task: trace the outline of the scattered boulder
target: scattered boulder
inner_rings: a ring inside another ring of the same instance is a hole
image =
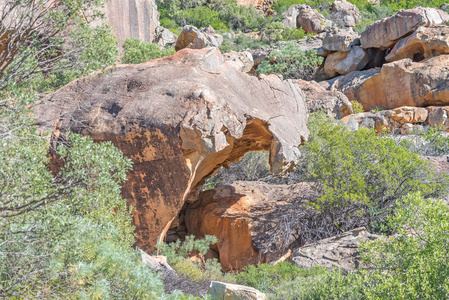
[[[346,52],[350,51],[353,45],[360,45],[359,35],[351,29],[347,30],[343,29],[339,29],[334,27],[332,30],[329,30],[323,40],[323,49],[327,51],[334,52]]]
[[[194,26],[186,25],[183,29],[176,42],[175,48],[177,52],[178,51],[185,48],[198,49],[209,47],[219,48],[223,41],[223,37],[220,35],[215,33],[214,29],[210,26],[199,30]]]
[[[360,39],[362,47],[366,49],[373,48],[387,49],[392,47],[398,40],[412,33],[421,26],[430,27],[430,26],[441,25],[449,21],[449,15],[445,12],[439,9],[431,8],[416,7],[416,8],[405,10],[401,10],[393,16],[378,21],[369,26],[361,35]]]
[[[270,14],[271,8],[271,6],[274,2],[274,0],[237,0],[237,4],[240,5],[248,7],[250,7],[252,6],[258,10],[260,10],[266,13],[266,14]]]
[[[208,295],[210,295],[212,299],[217,300],[263,300],[267,299],[266,295],[258,290],[251,287],[243,286],[244,285],[231,284],[222,282],[212,281],[210,287],[208,291]]]
[[[298,5],[291,5],[282,15],[282,22],[284,26],[284,28],[297,28],[297,20],[299,13]]]
[[[122,195],[136,209],[133,218],[137,236],[136,246],[150,252],[158,240],[162,240],[172,221],[187,201],[196,200],[198,191],[208,177],[213,176],[221,167],[237,161],[249,151],[270,150],[270,162],[273,173],[281,173],[290,170],[300,156],[298,147],[309,136],[306,124],[308,116],[302,91],[291,81],[282,81],[277,75],[261,76],[257,78],[236,70],[224,62],[223,57],[217,48],[205,48],[200,50],[184,49],[171,56],[136,65],[119,65],[74,81],[44,99],[35,109],[37,120],[43,130],[52,130],[51,149],[55,149],[68,131],[90,136],[95,142],[110,141],[133,161],[133,169],[128,172],[128,180],[123,184]],[[55,154],[49,167],[55,168],[60,164]]]
[[[379,106],[388,109],[404,106],[414,106],[423,107],[433,105],[445,105],[449,104],[449,55],[446,54],[430,58],[420,62],[413,62],[409,59],[405,59],[398,61],[385,64],[380,68],[352,72],[344,76],[337,77],[328,81],[329,87],[328,89],[341,91],[347,96],[350,101],[357,101],[361,103],[366,111],[374,107]]]
[[[298,9],[298,13],[296,27],[301,28],[307,33],[319,33],[325,31],[326,27],[331,25],[331,22],[328,20],[315,9],[306,4],[296,6]]]
[[[363,69],[367,65],[369,60],[369,56],[368,52],[359,46],[352,46],[350,52],[336,52],[329,54],[326,58],[324,65],[324,71],[330,78],[334,77],[338,75],[344,75],[349,73],[353,71],[358,71]]]
[[[324,111],[328,115],[338,119],[342,118],[353,113],[352,105],[344,94],[340,92],[336,91],[328,91],[314,81],[307,81],[298,79],[296,82],[301,89],[305,94],[308,111],[310,113],[318,111]]]
[[[443,3],[440,7],[440,9],[446,12],[447,13],[449,13],[449,4],[447,3]]]
[[[426,124],[432,126],[440,126],[449,125],[447,124],[448,116],[448,109],[449,107],[445,106],[447,107],[428,107],[428,111],[429,111],[428,115],[428,119],[426,120]]]
[[[325,267],[329,269],[340,268],[345,271],[351,271],[360,267],[360,258],[358,250],[361,242],[377,239],[379,236],[368,233],[363,227],[361,228],[355,229],[330,238],[325,239],[313,244],[306,245],[298,249],[293,253],[292,260],[298,267],[310,269],[315,266]]]
[[[185,221],[189,234],[194,234],[197,238],[201,238],[205,235],[215,235],[218,240],[217,244],[212,246],[212,249],[219,253],[219,259],[224,271],[240,270],[247,265],[275,261],[284,255],[286,250],[295,240],[298,228],[292,228],[292,232],[286,232],[285,229],[281,230],[284,220],[283,216],[291,215],[304,202],[308,199],[317,196],[311,185],[305,182],[291,185],[281,184],[271,184],[255,181],[237,181],[229,185],[223,185],[200,193],[198,200],[187,207],[185,214]]]
[[[354,27],[357,23],[361,21],[361,15],[359,9],[355,5],[350,3],[345,0],[335,0],[331,8],[330,16],[333,21],[342,27]]]
[[[398,41],[390,52],[385,58],[389,62],[406,58],[410,58],[414,61],[420,61],[427,58],[443,54],[449,54],[449,26],[441,25],[442,26],[428,27],[420,27],[411,35]]]
[[[173,32],[168,29],[161,26],[160,26],[156,28],[155,33],[154,43],[157,43],[160,47],[174,46],[177,41],[178,37]]]
[[[365,112],[347,116],[341,119],[341,124],[354,131],[361,127],[372,129],[374,129],[378,132],[382,132],[384,129],[388,129],[393,132],[398,132],[405,135],[424,129],[423,124],[428,123],[431,107],[424,108],[422,107],[412,107],[405,106],[389,110],[382,110],[374,112]]]
[[[223,55],[225,62],[229,64],[234,67],[234,68],[243,72],[250,72],[252,69],[254,65],[254,61],[251,52],[247,51],[235,52],[236,51],[231,51],[223,54]]]

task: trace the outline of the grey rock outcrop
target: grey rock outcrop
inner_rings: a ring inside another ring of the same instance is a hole
[[[332,20],[342,27],[354,27],[357,23],[361,21],[361,15],[359,10],[355,5],[350,3],[345,0],[335,0],[331,8],[330,16]]]
[[[360,242],[364,242],[370,240],[377,239],[379,236],[368,233],[364,228],[358,228],[341,234],[337,236],[325,239],[313,244],[306,245],[298,249],[293,253],[292,260],[296,265],[302,268],[311,268],[315,266],[325,267],[329,269],[340,268],[345,271],[351,271],[357,269],[360,265],[360,259],[358,249],[360,246]]]

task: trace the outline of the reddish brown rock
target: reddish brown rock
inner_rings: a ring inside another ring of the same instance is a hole
[[[378,106],[388,109],[391,109],[403,106],[414,106],[423,107],[431,105],[449,105],[449,55],[441,55],[419,62],[413,62],[409,59],[402,60],[390,63],[384,64],[381,69],[372,69],[364,71],[353,72],[335,79],[328,81],[330,85],[329,89],[341,91],[347,96],[350,101],[357,101],[361,103],[366,111]]]
[[[178,51],[185,48],[198,49],[209,47],[214,47],[218,48],[223,42],[223,37],[220,35],[215,33],[214,29],[210,26],[203,28],[200,30],[195,27],[196,26],[186,25],[183,29],[176,42],[175,48],[177,52]]]
[[[444,24],[449,21],[449,15],[445,12],[439,9],[431,8],[416,7],[416,8],[405,10],[401,10],[393,16],[378,21],[369,26],[361,35],[360,39],[362,47],[366,49],[373,48],[387,49],[391,47],[400,39],[412,33],[421,26],[427,27]]]
[[[53,130],[52,144],[58,143],[58,137],[68,130],[90,136],[97,142],[110,141],[132,159],[133,167],[122,190],[123,196],[137,209],[133,216],[138,236],[137,246],[150,251],[160,235],[161,239],[188,199],[196,199],[196,194],[206,178],[213,175],[224,165],[237,161],[248,151],[269,150],[272,170],[276,173],[288,170],[299,157],[298,147],[309,135],[306,127],[307,113],[302,92],[292,81],[283,81],[276,76],[253,77],[236,70],[223,62],[223,58],[218,49],[207,48],[199,50],[184,49],[171,56],[137,65],[120,65],[72,82],[45,99],[36,108],[37,118],[42,127]]]
[[[301,28],[307,33],[319,33],[324,31],[326,27],[331,25],[331,22],[328,20],[315,9],[307,5],[303,4],[303,5],[297,5],[298,11],[296,27]]]
[[[406,58],[410,58],[414,61],[420,61],[426,58],[449,53],[449,26],[446,26],[427,27],[421,27],[409,36],[397,42],[389,54],[384,58],[388,61],[394,61]]]
[[[352,105],[344,94],[340,92],[336,91],[328,91],[323,87],[314,81],[307,81],[299,79],[295,82],[301,89],[305,94],[307,106],[309,113],[312,113],[318,111],[324,111],[328,115],[338,119],[342,118],[353,113]]]
[[[215,235],[219,241],[213,247],[219,254],[221,264],[224,270],[239,270],[249,264],[255,264],[268,261],[274,261],[280,258],[293,241],[294,228],[289,232],[282,225],[291,210],[295,210],[306,198],[316,194],[308,183],[289,185],[270,185],[262,182],[246,181],[236,181],[232,185],[222,186],[201,193],[198,201],[188,206],[185,216],[186,223],[189,233],[201,238],[205,235]]]

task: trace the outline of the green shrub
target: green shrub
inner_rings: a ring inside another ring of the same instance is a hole
[[[221,266],[217,259],[209,259],[203,262],[200,261],[192,262],[189,257],[190,254],[199,253],[199,257],[203,257],[209,249],[211,244],[215,244],[218,239],[214,236],[205,235],[204,239],[196,240],[194,236],[190,235],[191,236],[186,236],[185,241],[177,240],[176,242],[168,244],[164,243],[158,243],[156,246],[158,255],[163,255],[167,257],[167,261],[179,275],[185,275],[190,279],[199,283],[212,280],[225,281],[232,281],[232,278],[223,274],[221,270]]]
[[[343,231],[348,229],[352,226],[371,226],[373,230],[378,226],[377,222],[392,212],[398,199],[412,192],[421,192],[425,197],[445,195],[447,191],[446,185],[449,178],[445,175],[440,176],[430,169],[425,161],[419,158],[417,154],[408,152],[405,148],[397,144],[393,138],[376,134],[374,130],[362,129],[352,132],[343,127],[335,125],[333,121],[322,113],[311,115],[309,121],[310,137],[305,146],[300,149],[304,154],[304,160],[305,176],[315,183],[315,187],[320,195],[316,200],[310,203],[331,220],[335,227]]]
[[[350,101],[351,105],[352,103],[353,113],[355,114],[364,112],[364,110],[363,106],[360,102],[356,101]]]
[[[286,78],[311,78],[323,60],[322,57],[317,56],[315,51],[313,50],[302,51],[299,46],[292,42],[287,42],[279,46],[280,50],[275,50],[270,53],[267,61],[263,61],[258,67],[256,71],[260,74],[277,74],[282,75]]]
[[[175,51],[173,47],[169,47],[161,49],[159,45],[150,43],[142,42],[138,39],[127,38],[125,41],[123,46],[124,52],[122,59],[123,63],[133,64],[137,64],[145,62],[154,59],[160,58],[166,56],[172,55]]]
[[[282,262],[275,265],[265,264],[260,264],[256,266],[252,265],[247,266],[240,272],[235,274],[235,278],[238,284],[250,286],[255,288],[263,292],[268,293],[272,292],[277,289],[278,286],[287,282],[290,282],[296,278],[303,278],[319,276],[319,275],[326,270],[319,268],[314,268],[310,270],[298,268],[294,263],[288,262]]]
[[[398,202],[398,210],[388,221],[388,225],[395,234],[394,236],[381,238],[364,244],[361,249],[361,254],[365,264],[371,267],[367,270],[354,271],[343,277],[340,271],[329,272],[319,279],[304,285],[290,286],[289,296],[282,299],[443,299],[447,298],[449,291],[449,283],[447,277],[449,273],[449,262],[447,254],[448,244],[447,235],[449,231],[449,209],[443,200],[426,199],[418,193],[414,193],[407,196]]]

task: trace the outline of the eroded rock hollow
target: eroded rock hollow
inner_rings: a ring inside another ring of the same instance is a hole
[[[292,81],[283,81],[277,76],[252,77],[234,68],[224,61],[218,49],[206,48],[201,50],[183,49],[172,56],[136,65],[121,65],[73,82],[46,98],[35,109],[40,126],[51,129],[53,133],[51,143],[55,146],[67,130],[90,136],[96,141],[110,141],[133,160],[133,168],[128,174],[128,180],[121,191],[129,204],[137,208],[134,214],[134,222],[138,236],[136,245],[148,251],[152,250],[158,239],[161,240],[185,203],[196,200],[198,191],[206,179],[216,173],[220,168],[238,160],[249,151],[269,150],[271,168],[274,173],[286,172],[299,158],[298,146],[307,138],[307,112],[302,91]]]

